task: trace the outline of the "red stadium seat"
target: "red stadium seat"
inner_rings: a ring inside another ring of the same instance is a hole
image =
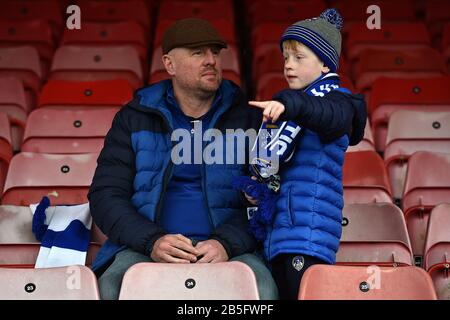
[[[173,20],[188,18],[200,18],[208,20],[215,20],[224,19],[230,21],[235,21],[233,6],[232,1],[202,1],[197,0],[189,1],[175,0],[165,1],[163,0],[160,5],[159,9],[158,20],[166,19]]]
[[[370,99],[368,103],[376,146],[377,150],[383,151],[385,147],[388,123],[390,115],[396,110],[402,109],[409,110],[437,112],[450,110],[450,81],[450,76],[441,76],[443,77],[403,79],[385,78],[380,78],[375,81],[373,85]]]
[[[409,159],[402,202],[402,206],[409,233],[413,251],[418,266],[421,262],[421,259],[424,253],[424,245],[430,211],[438,204],[446,202],[450,199],[450,153],[433,153],[420,151],[413,154]]]
[[[402,195],[407,167],[408,159],[414,152],[419,151],[440,152],[446,150],[450,150],[450,109],[446,112],[432,112],[401,110],[395,111],[390,117],[386,144],[387,144],[384,154],[385,164],[389,175],[394,197],[400,199]]]
[[[442,46],[441,44],[443,54],[446,59],[448,71],[449,74],[450,72],[450,22],[448,23],[447,23],[444,29],[442,40]]]
[[[446,74],[446,66],[442,55],[436,50],[429,48],[422,48],[422,49],[403,51],[367,49],[361,53],[360,58],[356,64],[354,77],[356,85],[356,88],[362,92],[369,91],[375,80],[380,77],[405,78],[426,78],[440,76]]]
[[[36,269],[4,268],[0,269],[0,286],[3,290],[0,290],[0,299],[5,300],[100,300],[99,292],[95,274],[88,268],[84,266],[73,266],[67,267]],[[69,277],[75,277],[71,282]]]
[[[0,193],[2,192],[7,172],[8,166],[13,154],[13,151],[11,143],[11,132],[9,120],[6,114],[0,112]]]
[[[48,22],[41,20],[24,21],[4,20],[0,20],[0,47],[27,45],[33,46],[38,52],[41,60],[42,74],[45,75],[49,69],[55,48],[54,41],[53,41],[51,28]]]
[[[439,299],[444,300],[450,300],[450,284],[448,274],[450,267],[450,203],[437,205],[431,212],[429,221],[425,246],[424,267],[432,277],[436,290]]]
[[[318,17],[326,8],[326,7],[323,1],[310,0],[308,1],[271,1],[267,2],[263,1],[257,1],[253,6],[249,13],[250,17],[250,25],[254,28],[261,23],[270,22],[284,22],[289,25],[297,21],[313,17]]]
[[[151,31],[152,24],[151,17],[152,15],[151,8],[146,6],[145,2],[141,0],[134,0],[128,1],[120,0],[114,1],[102,0],[98,1],[84,0],[80,0],[76,2],[80,8],[82,15],[82,20],[86,22],[117,22],[134,21],[140,24],[143,30],[147,34],[148,40],[150,40],[149,35]]]
[[[254,300],[259,299],[255,276],[252,270],[242,262],[232,261],[227,262],[208,264],[184,264],[162,263],[139,263],[131,267],[125,274],[122,283],[119,300],[132,300],[136,299],[143,300],[219,300]]]
[[[360,56],[363,50],[368,49],[394,50],[401,51],[406,51],[427,48],[432,44],[427,30],[425,24],[421,23],[393,23],[383,22],[381,29],[368,29],[365,19],[364,22],[352,24],[348,36],[346,47],[346,55],[348,60],[353,60]],[[361,12],[368,16],[364,11]]]
[[[357,152],[346,152],[343,171],[344,200],[346,204],[355,203],[390,202],[392,202],[391,191],[389,181],[382,158],[375,151],[361,151]]]
[[[278,22],[265,22],[258,25],[253,28],[251,35],[251,40],[250,38],[252,48],[254,52],[262,47],[266,44],[275,44],[279,46],[279,42],[284,31],[289,27],[289,24],[284,22]]]
[[[13,78],[0,78],[0,112],[5,114],[8,116],[11,126],[11,142],[15,151],[20,150],[20,146],[27,117],[28,107],[26,101],[24,89],[20,80]]]
[[[40,89],[42,76],[38,52],[36,49],[30,46],[25,46],[21,47],[0,48],[0,77],[11,77],[19,79],[23,84],[23,86],[26,90],[27,109],[30,110],[34,107],[36,98]]]
[[[238,54],[236,48],[230,45],[229,45],[227,49],[222,49],[221,52],[222,64],[223,78],[231,80],[237,84],[237,85],[241,85],[240,74],[240,68]],[[152,64],[150,74],[149,83],[154,83],[160,80],[166,79],[170,78],[166,71],[162,61],[162,49],[163,48],[159,47],[154,50],[152,61]]]
[[[54,80],[50,81],[45,85],[39,98],[38,108],[78,109],[109,108],[120,108],[131,100],[133,96],[133,90],[128,81],[119,79],[117,80],[102,80],[90,82],[82,82],[58,80]]]
[[[57,49],[53,62],[49,79],[54,80],[89,81],[121,79],[126,79],[135,90],[143,85],[143,79],[142,68],[138,54],[133,48],[127,46],[107,47],[96,47],[62,46]]]
[[[0,268],[8,267],[23,268],[34,268],[35,264],[40,248],[40,244],[37,240],[32,232],[32,213],[30,207],[26,206],[20,206],[2,205],[0,208],[0,220],[2,223],[0,226]],[[104,240],[104,236],[98,229],[95,224],[92,225],[91,242],[87,253],[86,262],[86,266],[91,266]]]
[[[6,181],[2,200],[2,204],[21,205],[28,205],[32,203],[37,203],[46,195],[50,195],[52,204],[56,205],[67,204],[65,205],[86,203],[88,190],[92,180],[96,166],[96,162],[98,154],[94,153],[88,154],[64,155],[27,153],[23,152],[16,155],[11,160]]]
[[[42,20],[50,24],[55,39],[58,38],[65,23],[63,19],[62,10],[60,1],[42,0],[23,0],[19,1],[11,0],[1,1],[0,8],[0,20],[17,20],[21,21]]]
[[[62,154],[93,153],[100,152],[103,146],[105,136],[110,128],[114,117],[117,112],[117,108],[107,108],[87,110],[59,110],[44,108],[33,111],[29,116],[21,149],[22,152]]]
[[[363,140],[361,142],[354,146],[349,146],[347,150],[347,152],[368,151],[375,151],[375,145],[371,128],[369,121],[369,119],[368,118],[366,123]]]
[[[426,0],[425,15],[425,21],[427,25],[431,35],[433,39],[433,44],[437,45],[443,31],[444,25],[450,21],[450,3],[446,0]]]
[[[437,299],[431,278],[424,270],[419,268],[410,266],[400,267],[364,267],[344,266],[322,265],[314,265],[305,271],[300,287],[299,294],[299,300],[435,300]]]
[[[65,29],[60,45],[90,46],[131,46],[136,50],[139,56],[144,70],[148,70],[148,61],[147,52],[148,41],[144,32],[144,31],[138,23],[133,21],[125,21],[127,22],[107,23],[85,22],[84,21],[82,29],[72,29],[74,30]]]
[[[360,265],[397,266],[412,265],[413,261],[411,247],[403,213],[396,205],[389,203],[376,203],[374,204],[350,204],[345,206],[343,210],[342,235],[338,252],[336,258],[337,264],[342,265]]]

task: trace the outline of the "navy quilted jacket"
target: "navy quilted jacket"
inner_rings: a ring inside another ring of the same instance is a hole
[[[118,112],[106,137],[104,146],[98,159],[98,164],[89,193],[90,209],[94,221],[108,238],[98,254],[93,266],[94,271],[103,270],[118,252],[126,247],[150,256],[154,242],[167,232],[160,227],[160,211],[161,201],[171,174],[171,151],[173,144],[171,140],[172,124],[172,117],[166,106],[166,93],[172,81],[166,80],[137,91],[133,100]],[[230,257],[253,251],[255,247],[255,241],[249,232],[244,199],[241,193],[232,188],[232,180],[234,176],[247,174],[247,164],[213,164],[203,165],[202,185],[209,210],[213,229],[210,238],[220,241]],[[225,135],[225,129],[257,129],[261,120],[260,113],[249,107],[245,98],[239,88],[225,79],[221,85],[222,101],[210,124]]]

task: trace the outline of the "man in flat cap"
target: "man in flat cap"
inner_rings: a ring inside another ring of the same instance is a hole
[[[225,136],[226,129],[258,129],[262,117],[250,108],[240,88],[230,81],[222,79],[221,50],[228,46],[216,30],[206,21],[198,19],[185,19],[176,22],[166,30],[162,40],[163,62],[171,78],[138,90],[133,100],[118,112],[106,137],[89,193],[90,209],[94,221],[108,238],[94,261],[93,268],[99,279],[99,286],[102,299],[118,299],[124,273],[133,265],[140,262],[193,263],[214,263],[232,260],[244,262],[255,272],[260,299],[277,299],[277,289],[269,271],[260,258],[255,255],[256,242],[249,230],[246,208],[248,204],[242,194],[232,188],[233,177],[245,174],[249,164],[208,163],[195,161],[208,145],[208,141],[200,143],[200,151],[193,143],[180,154],[173,156],[173,133],[185,130],[190,138],[212,127]],[[174,161],[180,157],[193,161]]]

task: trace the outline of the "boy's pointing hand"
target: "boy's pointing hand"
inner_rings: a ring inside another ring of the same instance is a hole
[[[280,116],[285,110],[285,106],[281,103],[280,102],[271,100],[272,101],[249,101],[249,104],[256,107],[263,109],[263,121],[271,120],[273,123],[277,121]]]

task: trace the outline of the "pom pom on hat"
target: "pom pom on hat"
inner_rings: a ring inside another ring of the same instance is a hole
[[[336,9],[326,9],[325,11],[320,14],[320,18],[322,18],[324,19],[335,26],[339,31],[341,31],[343,27],[343,19],[342,17]]]

